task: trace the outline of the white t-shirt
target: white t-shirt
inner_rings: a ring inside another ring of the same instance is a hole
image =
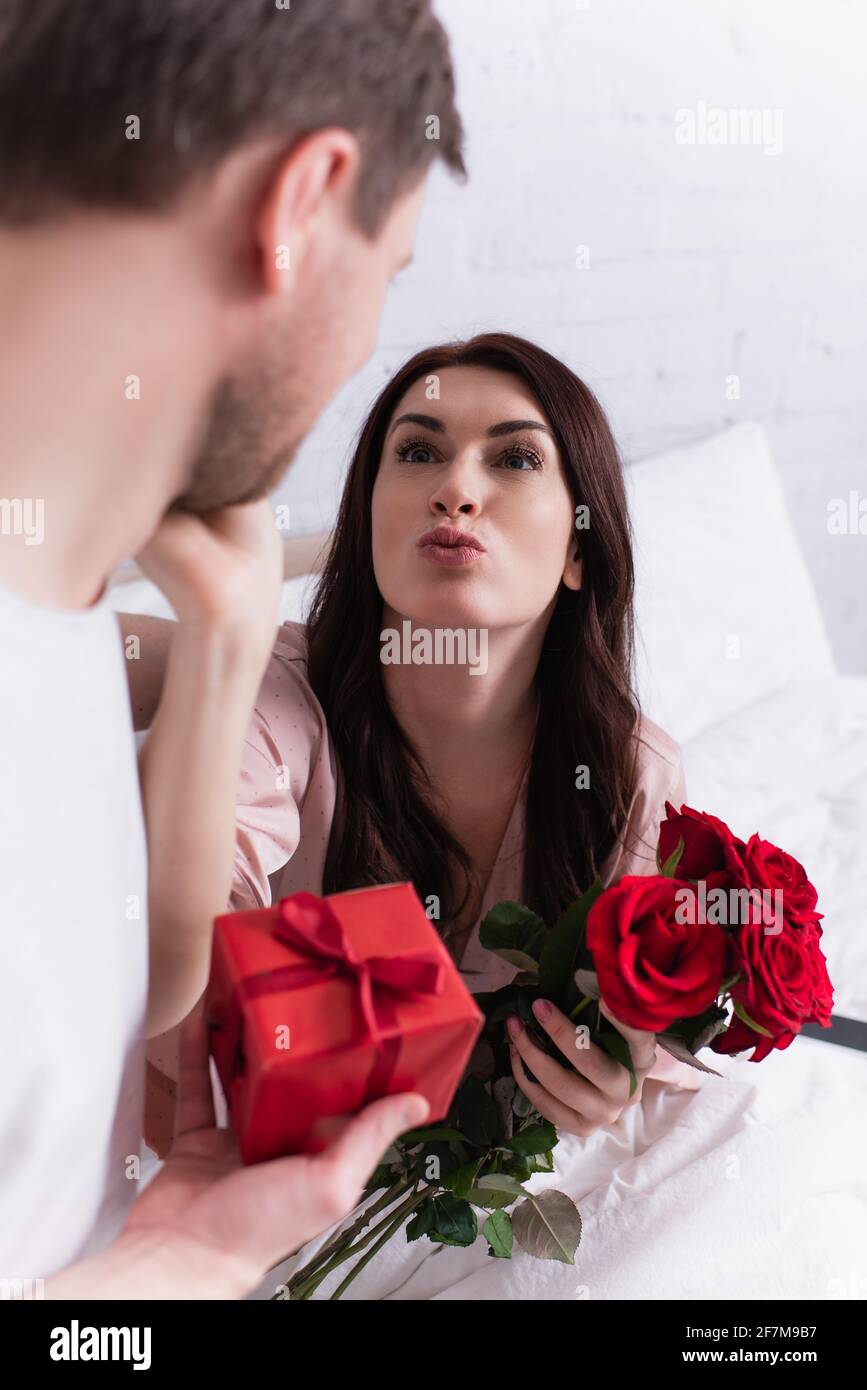
[[[0,1279],[39,1279],[112,1242],[136,1194],[136,1160],[141,1146],[148,955],[145,836],[121,636],[106,593],[85,612],[64,612],[38,607],[0,588]]]

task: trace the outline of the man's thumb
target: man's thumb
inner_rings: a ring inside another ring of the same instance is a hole
[[[429,1104],[424,1097],[416,1093],[403,1093],[374,1101],[346,1123],[342,1131],[318,1161],[330,1169],[333,1181],[347,1194],[349,1207],[356,1201],[364,1185],[389,1147],[399,1135],[424,1123],[429,1113]]]

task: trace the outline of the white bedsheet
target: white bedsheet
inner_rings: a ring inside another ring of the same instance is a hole
[[[490,1258],[482,1236],[471,1249],[438,1248],[423,1240],[408,1245],[402,1234],[373,1259],[342,1297],[367,1300],[706,1299],[867,1298],[867,1055],[804,1037],[757,1065],[742,1059],[717,1059],[724,1078],[707,1077],[697,1093],[647,1083],[641,1104],[624,1113],[617,1125],[583,1140],[565,1138],[555,1150],[558,1172],[532,1178],[532,1191],[558,1187],[578,1201],[585,1226],[574,1266],[537,1260],[518,1250],[511,1261]],[[312,1255],[330,1233],[326,1233],[271,1273],[252,1297],[269,1299],[282,1279]],[[343,1276],[335,1271],[315,1295],[326,1299]]]
[[[867,1022],[867,676],[833,676],[810,680],[765,698],[688,740],[682,747],[689,805],[721,816],[744,839],[756,830],[803,862],[819,892],[819,908],[824,914],[822,943],[835,992],[834,1013]]]

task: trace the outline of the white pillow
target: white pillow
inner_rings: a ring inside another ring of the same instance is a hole
[[[307,574],[283,581],[279,614],[281,622],[292,621],[305,622],[320,574]]]
[[[110,603],[116,612],[139,614],[164,618],[174,618],[174,611],[168,601],[153,582],[143,577],[118,583],[110,591]]]
[[[770,693],[806,679],[837,673],[815,593],[788,514],[764,429],[757,423],[744,423],[706,440],[633,464],[626,469],[626,483],[635,535],[636,565],[636,678],[644,711],[680,743]]]
[[[119,584],[111,590],[110,601],[115,611],[142,614],[158,617],[174,618],[173,609],[157,587],[150,580],[142,578]],[[285,580],[282,586],[279,614],[280,621],[304,621],[313,595],[318,574],[308,574]]]

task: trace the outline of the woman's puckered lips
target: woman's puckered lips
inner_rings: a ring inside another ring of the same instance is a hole
[[[470,533],[455,527],[445,526],[439,526],[424,534],[417,543],[421,547],[432,545],[444,546],[450,548],[466,547],[484,553],[486,549],[480,541]]]

